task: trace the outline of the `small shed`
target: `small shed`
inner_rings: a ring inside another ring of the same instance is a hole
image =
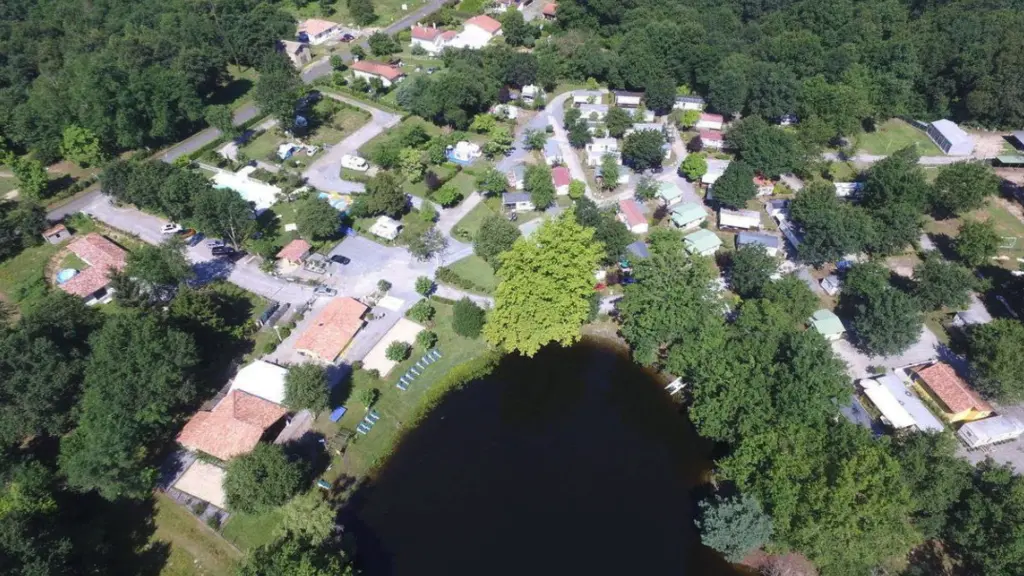
[[[671,219],[674,225],[684,230],[693,228],[701,224],[708,217],[702,205],[695,203],[689,202],[675,206],[672,211],[671,215]]]
[[[830,310],[824,309],[818,309],[809,320],[810,325],[821,334],[827,340],[832,341],[840,339],[845,331],[845,329],[840,318]]]
[[[760,215],[757,211],[751,210],[734,210],[719,208],[719,228],[734,228],[747,230],[760,228]]]
[[[712,256],[724,244],[717,234],[709,230],[702,229],[694,232],[684,237],[683,240],[685,249],[691,254],[703,256]]]
[[[282,260],[286,263],[295,266],[299,266],[311,250],[311,245],[306,241],[302,239],[295,239],[288,243],[277,255],[277,259]]]
[[[841,282],[837,275],[832,274],[822,279],[820,283],[823,290],[830,296],[835,296],[841,289]]]
[[[71,234],[64,224],[58,224],[42,232],[42,235],[47,242],[51,244],[58,244],[70,238]]]
[[[532,197],[529,193],[523,192],[515,192],[513,193],[504,193],[502,196],[502,203],[505,208],[513,210],[517,212],[526,211],[531,211],[535,210],[535,206],[532,201]]]
[[[613,93],[615,101],[615,105],[619,107],[634,108],[639,106],[643,97],[643,93],[618,90],[614,90]]]
[[[693,110],[702,111],[706,105],[705,101],[702,97],[693,95],[689,95],[685,96],[676,96],[673,108],[681,110]]]

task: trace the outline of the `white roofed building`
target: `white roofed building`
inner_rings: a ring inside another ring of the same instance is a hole
[[[970,449],[978,448],[989,445],[1013,440],[1024,434],[1024,424],[1015,418],[1001,415],[997,415],[988,418],[966,423],[958,430],[957,435],[964,444]]]
[[[974,139],[964,131],[955,123],[950,120],[942,119],[933,122],[928,125],[927,134],[944,153],[948,155],[970,155],[974,149]]]
[[[289,369],[261,360],[257,360],[241,368],[235,376],[231,383],[230,390],[241,390],[250,394],[278,404],[284,404],[285,392],[285,380]]]
[[[858,383],[869,400],[878,408],[887,424],[896,430],[913,427],[923,432],[940,432],[944,430],[943,425],[927,407],[920,398],[915,395],[898,375],[891,372],[872,379],[864,379]]]

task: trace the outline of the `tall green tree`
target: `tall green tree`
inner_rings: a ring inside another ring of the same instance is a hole
[[[1020,354],[1024,343],[1024,326],[1017,319],[997,319],[990,323],[973,327],[968,337],[968,358],[976,375],[974,384],[977,389],[987,396],[998,398],[1004,402],[1015,402],[1024,397],[1024,355]]]
[[[619,186],[620,168],[614,155],[610,154],[606,154],[602,159],[601,164],[601,187],[605,190],[613,190]]]
[[[733,253],[730,271],[730,284],[734,292],[744,298],[758,297],[763,294],[766,285],[771,282],[770,278],[777,270],[778,266],[776,260],[769,255],[763,246],[755,245],[745,245]]]
[[[126,273],[131,277],[151,285],[176,285],[194,276],[191,264],[187,259],[185,252],[186,248],[183,242],[177,238],[172,238],[159,245],[144,245],[129,253],[126,260]]]
[[[937,310],[944,307],[954,309],[963,309],[967,307],[970,301],[969,296],[971,292],[977,285],[977,280],[969,269],[959,265],[945,260],[933,252],[920,264],[914,270],[914,294],[925,310]]]
[[[350,13],[356,23],[361,26],[366,26],[376,21],[378,16],[375,12],[375,8],[372,0],[348,0],[347,5]]]
[[[706,174],[708,167],[706,158],[703,154],[696,153],[689,154],[681,164],[678,172],[692,182],[699,180]]]
[[[770,178],[775,178],[802,168],[805,162],[805,152],[796,135],[768,124],[758,116],[752,116],[734,123],[726,134],[727,144],[738,153],[740,159],[753,168],[755,172]]]
[[[157,474],[154,449],[173,432],[182,409],[195,398],[196,390],[193,378],[199,359],[194,340],[187,334],[167,326],[155,317],[128,311],[109,317],[92,341],[92,351],[85,370],[84,390],[77,429],[61,440],[60,464],[70,486],[81,491],[95,490],[105,499],[142,498],[150,493]]]
[[[246,559],[236,572],[237,576],[355,576],[351,563],[347,562],[344,556],[330,551],[311,539],[290,534],[266,545],[256,548]]]
[[[502,32],[506,43],[510,46],[527,46],[532,44],[535,33],[532,26],[526,22],[521,12],[517,9],[513,7],[507,11],[501,18]]]
[[[316,544],[324,542],[335,533],[336,525],[337,510],[324,497],[320,491],[310,491],[293,498],[281,507],[282,520],[277,532],[280,538],[293,537],[308,538],[310,542]]]
[[[211,126],[219,130],[225,135],[229,137],[233,137],[237,136],[239,131],[234,122],[234,114],[229,105],[212,105],[207,107],[204,116],[207,123]]]
[[[713,186],[713,196],[716,201],[728,207],[739,209],[745,208],[747,202],[756,196],[757,188],[753,181],[755,175],[753,168],[741,161],[732,161]]]
[[[719,496],[701,500],[698,504],[700,512],[697,524],[703,544],[723,554],[729,562],[739,562],[750,552],[766,544],[772,533],[771,519],[763,511],[758,501],[751,497],[745,495],[726,499]]]
[[[827,262],[834,262],[846,255],[860,253],[873,242],[875,222],[864,208],[844,201],[836,197],[833,185],[826,182],[814,182],[800,191],[790,205],[790,215],[803,234],[800,244],[797,248],[800,259],[818,267]]]
[[[198,227],[208,235],[222,238],[237,248],[252,235],[256,228],[253,209],[251,204],[243,199],[233,190],[212,188],[205,194],[198,195],[193,198],[193,217]]]
[[[299,492],[305,472],[302,461],[291,461],[279,444],[258,443],[252,451],[234,458],[228,466],[224,479],[224,489],[228,505],[232,510],[253,513],[265,510],[283,504]]]
[[[618,261],[625,255],[627,246],[634,241],[634,236],[617,217],[613,209],[601,210],[591,199],[584,197],[574,200],[576,219],[579,224],[595,229],[595,234],[594,238],[604,246],[605,252],[603,263],[610,265]]]
[[[622,156],[623,162],[635,170],[640,171],[660,167],[664,159],[664,151],[662,147],[665,142],[665,138],[661,132],[654,130],[641,130],[628,134],[623,141]]]
[[[932,187],[931,200],[932,208],[942,214],[960,215],[983,206],[986,199],[999,193],[1000,180],[989,167],[980,163],[960,162],[941,167]]]
[[[386,215],[397,218],[407,209],[408,200],[402,188],[399,178],[393,173],[383,170],[369,180],[366,185],[366,193],[361,197],[365,197],[365,205],[369,215]]]
[[[289,367],[285,380],[285,393],[284,404],[293,410],[309,410],[315,413],[327,409],[329,404],[329,395],[327,373],[324,367],[316,364],[304,363]]]
[[[518,240],[510,251],[502,256],[501,267],[497,273],[499,284],[495,294],[495,305],[484,331],[485,338],[494,345],[532,357],[543,346],[553,342],[564,346],[576,342],[580,337],[580,328],[589,316],[591,295],[593,291],[593,273],[603,255],[603,247],[593,239],[593,230],[579,226],[571,209],[556,219],[547,221],[531,237]]]
[[[295,217],[299,232],[305,237],[312,240],[323,240],[337,236],[341,225],[340,216],[337,210],[324,199],[311,196],[298,203]]]
[[[49,176],[46,169],[40,161],[24,157],[15,159],[10,167],[17,180],[20,198],[31,201],[37,201],[42,198],[49,187]]]
[[[96,134],[89,130],[76,125],[70,125],[63,130],[61,145],[61,152],[64,157],[82,166],[97,166],[105,160],[105,154],[99,139]]]
[[[1000,576],[1008,576],[1024,572],[1024,539],[1019,537],[1020,526],[1024,523],[1024,479],[1014,473],[1010,466],[998,465],[989,459],[982,462],[974,470],[972,480],[973,490],[966,491],[954,508],[945,532],[945,540],[968,572],[973,573]]]
[[[544,164],[527,166],[524,178],[524,188],[531,196],[531,200],[537,210],[544,210],[551,206],[554,202],[556,193],[552,178],[551,169]]]
[[[976,267],[983,265],[996,254],[1002,242],[1002,238],[996,230],[994,224],[990,221],[965,220],[961,225],[957,236],[954,242],[954,250],[958,258],[967,266]]]
[[[521,236],[519,228],[505,218],[497,215],[490,215],[482,223],[473,241],[474,253],[489,263],[496,270],[500,265],[499,255],[508,251]]]
[[[604,120],[605,127],[608,131],[608,135],[614,138],[622,138],[626,131],[631,127],[634,122],[633,118],[625,109],[617,107],[611,107],[608,112]]]
[[[303,85],[296,69],[283,53],[272,53],[265,56],[259,67],[260,74],[255,84],[253,95],[255,101],[263,112],[276,118],[284,128],[289,129],[294,125],[297,101],[301,97],[303,90]]]
[[[692,340],[699,345],[706,339],[713,341],[717,329],[722,323],[717,298],[710,288],[714,275],[708,262],[701,258],[690,257],[683,252],[676,240],[675,249],[667,252],[653,251],[650,258],[638,260],[633,267],[636,283],[625,286],[623,297],[618,306],[621,320],[621,332],[633,351],[634,358],[643,365],[652,365],[662,360],[665,352],[671,346]]]
[[[970,484],[971,466],[956,455],[958,443],[951,433],[928,433],[915,431],[895,438],[892,449],[894,456],[899,462],[903,480],[911,495],[914,506],[912,521],[926,539],[941,536],[948,522],[950,510],[958,502]]]
[[[909,348],[920,339],[923,321],[919,307],[913,298],[893,288],[889,287],[876,295],[870,296],[865,303],[859,306],[852,320],[852,324],[860,345],[868,354],[888,356],[900,354]]]

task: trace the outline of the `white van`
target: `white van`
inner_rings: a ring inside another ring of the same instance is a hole
[[[359,156],[349,155],[344,155],[341,159],[341,164],[343,168],[349,169],[362,172],[369,170],[369,165],[367,161]]]

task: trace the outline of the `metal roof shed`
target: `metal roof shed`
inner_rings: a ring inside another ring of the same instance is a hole
[[[964,424],[956,433],[968,448],[977,448],[995,443],[1013,440],[1024,434],[1024,424],[1015,418],[997,415],[992,417]]]

